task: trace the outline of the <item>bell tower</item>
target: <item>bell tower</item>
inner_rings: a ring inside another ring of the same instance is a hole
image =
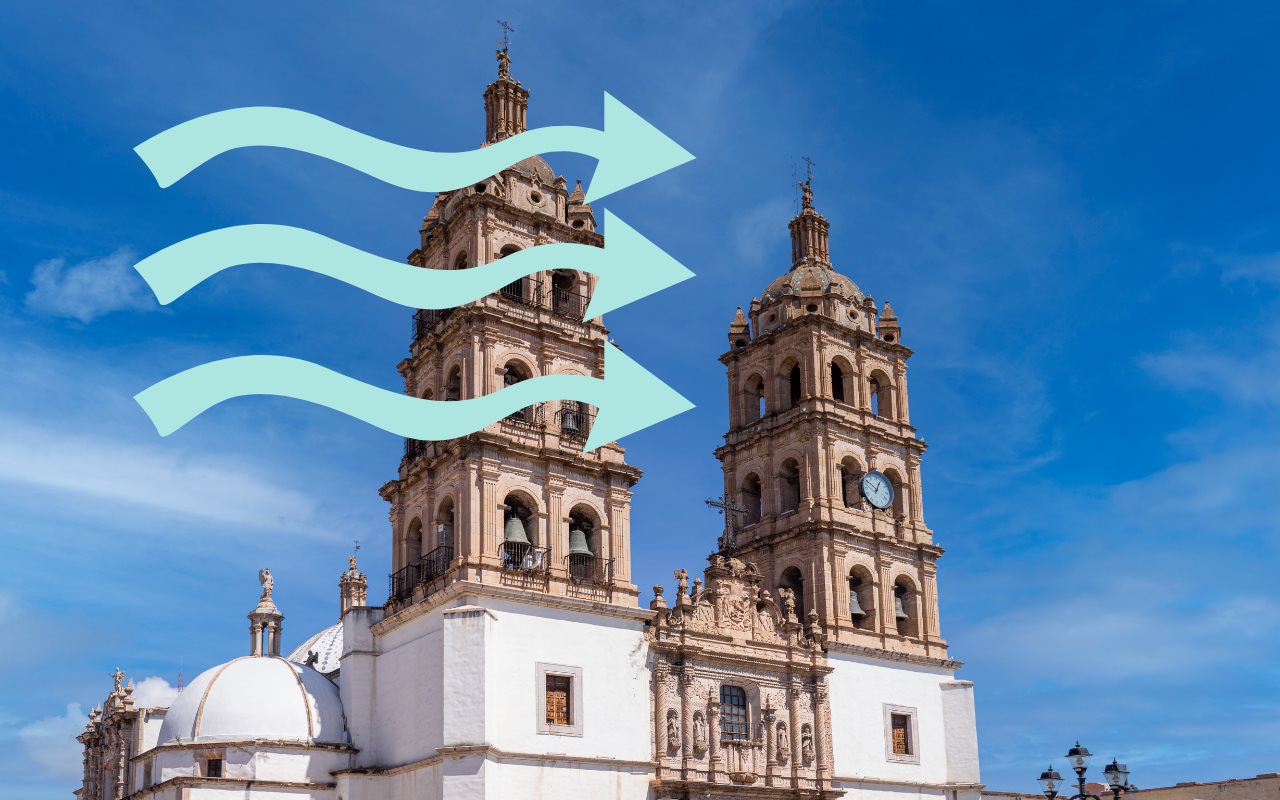
[[[728,511],[721,553],[759,566],[766,586],[790,589],[796,598],[797,616],[807,625],[820,624],[829,642],[941,658],[948,657],[937,619],[936,560],[942,554],[922,516],[920,461],[926,446],[910,423],[906,371],[910,350],[902,344],[900,323],[887,302],[878,314],[874,299],[833,268],[828,244],[829,222],[814,208],[811,178],[803,183],[801,212],[791,220],[792,265],[751,302],[748,315],[739,309],[729,326],[729,350],[720,358],[727,368],[730,401],[729,430],[716,453],[723,466],[725,495],[738,509]]]
[[[443,443],[407,440],[396,478],[382,487],[381,495],[392,504],[393,560],[388,611],[392,614],[460,582],[489,584],[635,607],[637,591],[630,581],[629,517],[630,489],[640,476],[616,443],[583,453],[596,409],[578,402],[558,400],[531,405],[475,433]],[[600,319],[583,319],[595,277],[567,268],[540,272],[512,282],[494,294],[457,309],[421,310],[414,314],[410,355],[398,365],[407,395],[451,402],[493,393],[510,384],[548,374],[603,375],[603,349],[609,334]],[[472,186],[438,194],[420,229],[420,246],[407,256],[409,264],[426,269],[476,269],[527,247],[557,242],[604,246],[580,187],[573,192],[542,158],[534,156]],[[512,77],[506,47],[497,52],[498,78],[484,91],[486,145],[523,132],[529,91]]]

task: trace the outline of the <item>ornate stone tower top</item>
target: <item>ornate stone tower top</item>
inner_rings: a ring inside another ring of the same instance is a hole
[[[525,131],[529,91],[510,76],[510,58],[505,45],[496,55],[499,67],[497,80],[489,84],[484,95],[486,118],[486,144],[492,144]]]
[[[339,584],[341,605],[340,616],[345,615],[348,610],[355,607],[361,607],[367,605],[367,579],[365,574],[357,569],[357,557],[353,554],[348,557],[348,570],[341,575]]]
[[[259,603],[249,615],[251,639],[250,655],[255,656],[280,656],[280,642],[284,616],[275,605],[272,596],[274,581],[269,569],[264,568],[259,571],[259,578],[262,588]]]
[[[799,184],[802,191],[802,210],[790,223],[792,246],[792,270],[805,265],[822,266],[830,266],[828,239],[829,224],[825,218],[813,207],[811,178]]]

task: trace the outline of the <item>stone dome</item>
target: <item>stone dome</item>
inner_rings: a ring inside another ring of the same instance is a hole
[[[530,178],[536,178],[543,186],[550,187],[554,184],[556,176],[549,164],[540,156],[532,156],[520,161],[508,168],[523,176]]]
[[[766,289],[764,294],[767,301],[789,295],[821,295],[829,292],[859,303],[863,297],[861,290],[853,281],[830,268],[811,263],[806,263],[786,273],[773,281]]]
[[[300,664],[305,664],[309,653],[314,651],[318,657],[314,665],[315,670],[325,675],[329,675],[340,669],[340,659],[343,643],[343,623],[339,622],[316,633],[297,648],[287,657],[290,661]]]
[[[348,741],[343,710],[337,687],[316,670],[276,656],[245,656],[212,668],[202,673],[180,692],[166,712],[158,737],[160,744],[263,739],[342,744]]]

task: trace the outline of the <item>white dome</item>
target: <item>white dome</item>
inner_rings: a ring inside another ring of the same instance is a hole
[[[279,657],[244,656],[203,672],[177,696],[166,713],[158,737],[159,743],[262,739],[333,743],[347,743],[343,710],[337,687],[317,671]]]
[[[343,643],[343,626],[341,621],[318,632],[293,651],[289,656],[289,660],[301,664],[305,663],[310,652],[314,651],[319,656],[314,665],[315,669],[325,675],[330,675],[340,669],[340,659]]]

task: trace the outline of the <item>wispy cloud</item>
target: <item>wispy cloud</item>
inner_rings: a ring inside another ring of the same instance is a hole
[[[74,781],[82,775],[82,747],[74,738],[85,729],[86,715],[79,703],[68,704],[63,714],[37,720],[26,725],[19,730],[19,737],[30,763],[46,772],[48,777],[60,780]]]
[[[139,707],[168,707],[180,691],[161,676],[150,676],[138,682],[135,686],[133,696],[135,705]]]
[[[35,312],[75,319],[85,324],[102,315],[121,310],[154,310],[159,306],[132,267],[137,259],[135,253],[125,246],[104,257],[69,263],[63,258],[44,260],[35,265],[31,278],[32,288],[25,297],[26,306]]]

